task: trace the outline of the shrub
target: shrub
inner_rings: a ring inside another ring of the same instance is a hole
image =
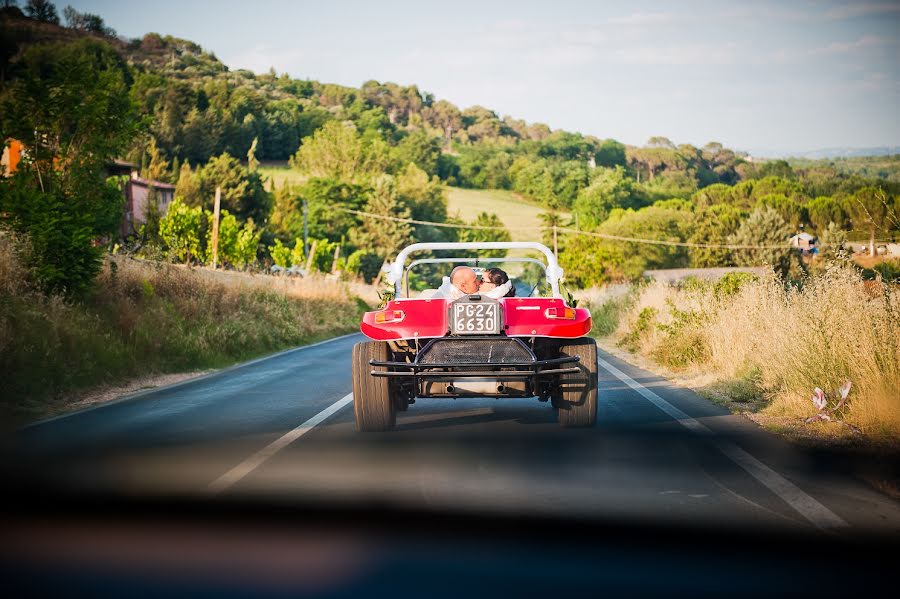
[[[366,283],[371,284],[379,276],[383,262],[381,257],[377,253],[365,250],[358,250],[348,257],[346,267],[349,272],[360,275]]]
[[[659,312],[656,308],[650,307],[646,307],[641,309],[627,334],[617,344],[631,351],[639,351],[643,337],[651,330],[654,325]]]
[[[740,272],[729,272],[722,277],[713,285],[713,291],[717,297],[725,297],[732,296],[739,292],[746,284],[756,281],[760,278],[752,273]]]

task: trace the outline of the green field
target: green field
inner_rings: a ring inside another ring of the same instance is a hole
[[[542,207],[525,199],[520,195],[506,190],[484,190],[447,187],[448,211],[451,216],[457,214],[466,221],[473,221],[480,212],[495,213],[509,230],[513,241],[539,241],[541,236],[540,229],[542,222],[538,215],[545,211]]]
[[[305,178],[296,170],[290,167],[287,162],[262,162],[258,170],[260,174],[263,178],[266,190],[270,189],[270,181],[274,182],[276,188],[281,189],[286,180],[293,185],[297,185],[302,184]]]

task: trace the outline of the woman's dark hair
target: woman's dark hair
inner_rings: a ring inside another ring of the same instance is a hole
[[[491,268],[484,271],[483,278],[485,278],[492,283],[498,286],[502,285],[508,282],[509,278],[506,272],[498,268]],[[515,286],[511,286],[510,291],[503,297],[515,297]]]

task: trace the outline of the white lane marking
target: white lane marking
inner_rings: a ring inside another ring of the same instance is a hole
[[[354,396],[351,392],[315,415],[230,470],[209,485],[209,491],[215,494],[223,491],[239,481],[274,455],[279,451],[352,402]]]
[[[720,441],[715,444],[723,454],[746,471],[783,500],[802,516],[818,528],[825,529],[848,527],[847,523],[834,513],[785,478],[733,443]],[[688,415],[652,391],[648,389],[608,362],[598,357],[598,364],[686,428],[698,434],[714,436],[712,430]]]

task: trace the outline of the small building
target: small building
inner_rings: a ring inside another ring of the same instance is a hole
[[[175,186],[167,183],[140,178],[137,172],[133,171],[125,186],[124,193],[126,198],[122,228],[123,236],[139,232],[140,226],[146,222],[148,206],[151,195],[151,190],[155,190],[156,204],[159,216],[164,216],[174,198]]]
[[[791,237],[790,242],[791,247],[798,250],[802,254],[814,254],[818,253],[817,244],[817,239],[813,236],[806,232],[802,232]]]

